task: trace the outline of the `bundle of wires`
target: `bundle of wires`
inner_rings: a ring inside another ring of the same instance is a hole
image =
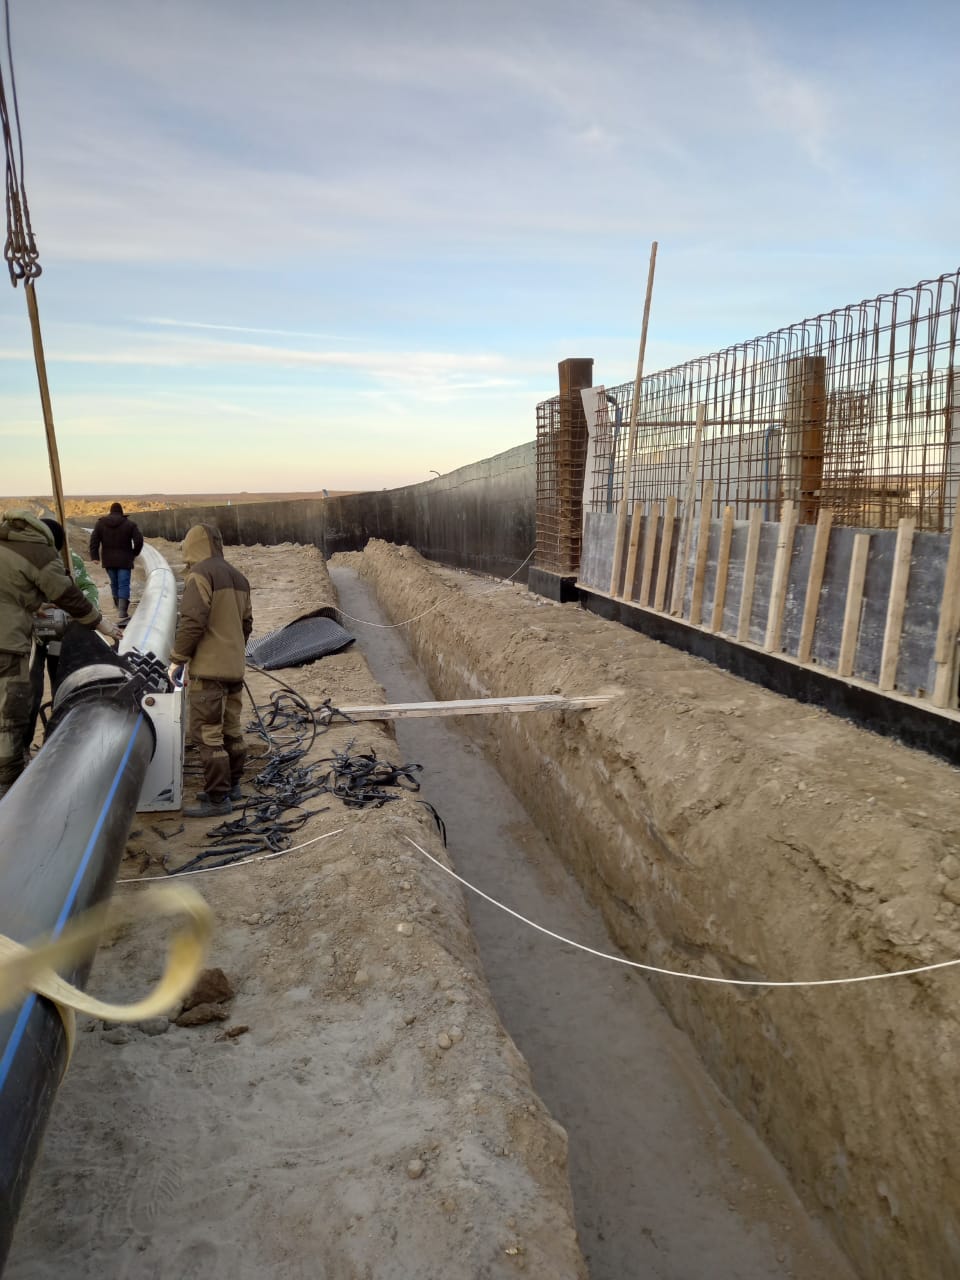
[[[421,788],[416,776],[423,769],[419,763],[392,764],[378,759],[374,751],[355,753],[353,741],[343,750],[309,763],[304,763],[318,736],[328,731],[334,722],[353,723],[349,716],[334,706],[329,698],[315,709],[301,693],[272,674],[262,672],[279,685],[266,704],[258,705],[245,683],[256,719],[247,727],[265,742],[264,765],[251,781],[258,794],[243,801],[236,816],[212,828],[206,837],[211,847],[167,874],[177,875],[200,866],[223,866],[260,852],[279,852],[290,846],[292,837],[312,816],[329,811],[330,805],[304,807],[310,801],[327,794],[354,809],[378,807],[397,799],[402,792],[415,793]],[[445,841],[444,824],[432,805],[420,800],[430,810]]]

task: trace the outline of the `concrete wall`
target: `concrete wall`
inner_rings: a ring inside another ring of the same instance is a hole
[[[413,547],[430,560],[502,576],[512,576],[534,548],[535,539],[535,445],[532,441],[493,457],[466,466],[441,477],[404,488],[357,493],[323,500],[292,500],[222,506],[199,506],[136,514],[136,520],[146,536],[180,541],[189,527],[200,521],[218,526],[226,544],[250,545],[289,542],[317,545],[328,557],[339,551],[360,550],[371,537]],[[515,579],[525,582],[527,570],[524,566]]]

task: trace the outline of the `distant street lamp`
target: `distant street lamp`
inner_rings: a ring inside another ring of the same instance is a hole
[[[441,474],[439,471],[438,471],[431,469],[430,473],[437,476],[439,479]]]

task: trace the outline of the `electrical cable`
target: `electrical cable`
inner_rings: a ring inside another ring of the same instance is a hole
[[[404,835],[404,839],[441,870],[487,902],[541,933],[558,941],[588,954],[632,968],[658,975],[720,985],[756,988],[804,988],[847,985],[915,975],[960,965],[960,958],[899,970],[842,978],[799,980],[733,979],[667,969],[598,950],[568,938],[533,921],[489,895],[448,867],[424,849],[409,836]]]
[[[209,847],[174,869],[163,865],[168,877],[194,873],[201,863],[217,862],[205,868],[212,870],[249,861],[250,855],[266,856],[287,851],[292,836],[313,817],[329,811],[329,806],[305,808],[306,802],[328,794],[350,808],[380,807],[399,798],[400,791],[418,792],[420,784],[415,776],[423,767],[414,762],[395,765],[378,759],[375,752],[354,753],[352,740],[345,750],[307,764],[303,763],[320,734],[327,732],[338,716],[346,723],[354,722],[328,699],[314,709],[307,698],[285,680],[263,671],[279,687],[270,694],[269,702],[258,706],[248,685],[244,683],[256,719],[246,727],[264,740],[267,750],[261,758],[262,766],[252,781],[258,795],[240,802],[239,812],[206,832]],[[442,820],[432,806],[428,806],[441,834],[445,836]]]
[[[340,828],[314,837],[298,845],[284,849],[226,864],[186,871],[181,874],[188,875],[197,875],[271,860],[297,852],[317,842],[342,833],[345,828]],[[118,879],[116,883],[121,884],[155,883],[163,878],[156,876],[128,877]]]

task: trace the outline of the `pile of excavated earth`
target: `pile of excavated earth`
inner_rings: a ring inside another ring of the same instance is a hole
[[[471,717],[463,727],[498,767],[602,915],[623,955],[669,970],[727,981],[710,984],[651,974],[651,986],[718,1086],[786,1169],[801,1200],[870,1280],[917,1280],[960,1273],[960,1242],[942,1216],[960,1176],[953,1135],[958,1031],[952,969],[879,982],[789,989],[770,982],[842,978],[926,965],[956,956],[960,947],[960,796],[952,768],[760,689],[580,610],[427,563],[411,550],[376,542],[336,561],[363,576],[404,635],[438,699],[614,692],[611,702],[584,714]],[[414,1277],[586,1277],[568,1179],[566,1134],[539,1099],[527,1065],[500,1022],[469,926],[462,888],[419,855],[407,837],[449,866],[438,824],[412,791],[374,808],[348,809],[334,796],[315,796],[291,852],[266,862],[212,869],[193,879],[217,914],[210,988],[187,1008],[130,1030],[86,1021],[52,1119],[7,1270],[8,1280],[42,1277]],[[257,635],[335,599],[325,564],[313,547],[227,548],[253,586]],[[215,823],[142,813],[131,833],[117,892],[129,894],[196,857]],[[91,987],[113,998],[134,997],[156,979],[163,960],[159,928],[115,934],[98,956]],[[277,672],[316,708],[384,700],[357,646],[295,671]],[[405,764],[388,726],[333,722],[312,742],[308,761],[347,751]],[[785,1245],[770,1276],[846,1276],[846,1263],[805,1262]],[[267,749],[250,708],[248,790]],[[263,709],[278,686],[261,672],[248,673],[252,699]],[[678,1276],[667,1260],[636,1275]],[[188,753],[188,792],[200,783]],[[177,570],[177,547],[157,542]]]

